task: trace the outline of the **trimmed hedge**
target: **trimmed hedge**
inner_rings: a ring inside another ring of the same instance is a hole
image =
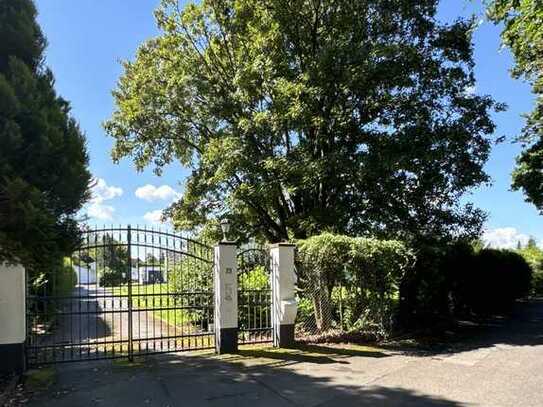
[[[333,327],[337,305],[335,292],[344,291],[345,305],[345,328],[350,329],[369,329],[381,336],[386,336],[391,326],[393,311],[398,291],[399,284],[406,270],[412,265],[414,258],[413,254],[402,242],[391,240],[387,241],[369,238],[353,237],[324,233],[298,242],[298,261],[302,284],[306,289],[302,302],[304,311],[309,313],[308,300],[312,301],[312,308],[318,328],[323,332]]]
[[[449,320],[455,317],[479,317],[506,313],[511,309],[515,301],[528,295],[532,286],[533,270],[523,257],[514,251],[489,249],[475,250],[471,244],[464,242],[457,242],[450,244],[421,244],[415,252],[399,241],[344,236],[325,233],[298,242],[298,254],[297,258],[301,289],[300,310],[301,319],[313,315],[318,329],[323,332],[332,328],[356,329],[369,330],[381,336],[386,336],[390,330],[395,315],[402,326],[432,326],[442,320]],[[343,326],[339,327],[339,303],[342,303],[342,318]]]
[[[484,249],[477,251],[467,243],[458,242],[450,245],[428,245],[420,247],[416,254],[417,260],[413,269],[408,272],[402,282],[400,293],[400,310],[399,321],[406,326],[429,326],[442,320],[457,317],[487,316],[506,313],[511,309],[515,301],[528,295],[532,286],[532,268],[520,254],[509,250]]]
[[[470,273],[461,273],[463,280],[462,293],[465,301],[465,305],[472,313],[483,315],[497,314],[509,311],[515,301],[528,295],[530,291],[532,279],[532,268],[520,254],[507,250],[483,249],[474,256],[474,262]]]

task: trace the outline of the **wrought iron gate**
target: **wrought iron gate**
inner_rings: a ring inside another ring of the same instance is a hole
[[[273,343],[272,312],[271,262],[269,254],[266,248],[254,244],[241,248],[237,255],[238,271],[238,343],[242,344],[259,343]]]
[[[213,252],[211,247],[173,233],[128,226],[85,230],[80,247],[56,270],[52,270],[40,279],[30,282],[27,307],[27,361],[30,366],[59,362],[113,358],[131,358],[135,355],[214,348]]]

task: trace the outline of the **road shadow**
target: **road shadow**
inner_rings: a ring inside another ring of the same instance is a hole
[[[52,316],[52,324],[46,332],[33,331],[27,346],[27,354],[30,364],[35,364],[95,357],[98,350],[95,344],[113,336],[111,325],[106,319],[106,314],[103,306],[107,293],[96,288],[91,285],[79,285],[74,288],[70,295],[61,297],[48,296],[35,300],[37,309],[48,309]]]
[[[448,330],[438,335],[423,336],[393,341],[380,345],[383,349],[396,351],[415,356],[419,355],[424,356],[447,353],[451,354],[473,350],[494,347],[498,345],[523,346],[535,346],[543,344],[543,299],[531,299],[517,302],[509,315],[499,316],[477,321],[457,321],[456,325]]]
[[[262,347],[240,347],[239,351],[234,355],[230,355],[230,358],[257,358],[284,362],[283,365],[295,363],[322,364],[346,363],[342,359],[355,356],[377,358],[381,358],[390,356],[390,354],[371,348],[365,348],[355,349],[344,347],[333,347],[320,344],[314,345],[301,344],[289,349],[266,348]]]
[[[264,406],[276,407],[289,406],[325,407],[330,406],[463,406],[464,404],[451,400],[396,387],[364,386],[363,382],[338,373],[342,365],[317,372],[310,366],[306,369],[294,369],[290,366],[263,365],[247,366],[246,361],[252,357],[245,357],[244,363],[233,358],[224,359],[210,355],[197,355],[166,354],[139,359],[134,364],[105,362],[58,366],[55,384],[45,391],[33,395],[28,405],[46,407],[99,406],[129,406],[136,405],[159,406]]]
[[[109,323],[104,318],[104,304],[111,295],[102,289],[95,288],[91,286],[80,285],[74,288],[72,294],[69,298],[58,300],[59,316],[52,339],[56,343],[61,343],[69,341],[73,343],[83,344],[112,336],[113,333]]]

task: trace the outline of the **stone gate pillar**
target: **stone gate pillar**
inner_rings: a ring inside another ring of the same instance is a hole
[[[297,310],[297,301],[296,297],[295,286],[297,279],[294,266],[294,252],[295,246],[287,243],[279,243],[272,246],[270,250],[272,277],[272,292],[273,300],[272,321],[274,336],[274,346],[279,347],[291,347],[294,343],[294,327]]]
[[[25,308],[26,294],[25,270],[23,266],[19,265],[10,265],[0,263],[0,374],[5,373],[21,373],[25,370],[24,348],[24,344],[26,337],[26,312]]]
[[[233,242],[221,242],[215,247],[214,258],[214,275],[215,309],[215,324],[216,350],[218,354],[236,352],[238,348],[238,303],[237,280],[237,262],[236,258],[237,250],[237,244]]]

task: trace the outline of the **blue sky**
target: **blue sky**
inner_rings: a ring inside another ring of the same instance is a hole
[[[130,161],[125,160],[118,165],[112,163],[110,156],[112,140],[105,136],[101,123],[109,117],[113,109],[111,93],[122,71],[119,61],[132,58],[139,44],[158,33],[154,21],[153,12],[159,0],[37,0],[38,20],[49,42],[46,52],[46,62],[55,74],[57,92],[72,103],[72,112],[87,136],[91,171],[98,180],[93,201],[84,210],[91,216],[90,223],[155,224],[157,214],[182,192],[184,178],[188,172],[177,164],[169,166],[160,178],[148,170],[138,174]],[[486,168],[493,180],[493,185],[475,190],[467,199],[488,212],[486,238],[496,246],[515,245],[517,240],[525,241],[530,235],[543,242],[543,220],[534,207],[524,202],[521,192],[510,192],[510,175],[520,146],[511,142],[523,126],[522,113],[530,111],[533,105],[533,97],[527,84],[511,79],[509,72],[513,61],[507,50],[501,50],[499,36],[500,28],[483,21],[474,36],[477,85],[475,92],[492,95],[498,101],[508,103],[508,111],[495,115],[497,134],[507,136],[507,141],[495,147]],[[445,21],[475,14],[483,18],[480,1],[442,0],[439,16]]]

